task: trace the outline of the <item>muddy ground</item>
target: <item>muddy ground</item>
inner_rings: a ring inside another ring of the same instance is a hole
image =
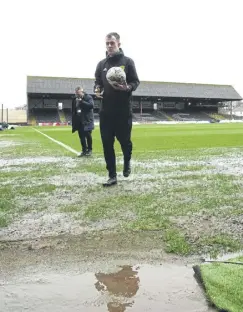
[[[205,151],[197,160],[193,159],[188,160],[179,157],[173,161],[168,159],[138,160],[133,160],[133,172],[130,178],[125,180],[119,172],[119,183],[117,187],[104,190],[101,185],[105,178],[104,159],[98,156],[92,157],[92,168],[89,160],[81,160],[74,157],[55,157],[45,156],[13,158],[1,158],[0,163],[0,172],[9,176],[1,181],[2,186],[19,189],[14,196],[13,204],[15,213],[10,215],[12,219],[8,226],[0,229],[0,241],[37,239],[43,237],[66,235],[80,235],[88,232],[114,230],[121,230],[129,224],[139,223],[139,230],[143,230],[138,214],[144,205],[148,206],[147,212],[156,205],[161,209],[159,216],[168,215],[168,220],[189,237],[191,242],[197,241],[202,235],[212,236],[216,233],[230,236],[234,239],[241,241],[243,237],[243,216],[240,212],[243,208],[242,194],[243,186],[242,181],[243,155],[241,149],[230,149],[229,151],[225,150],[223,155],[207,155]],[[141,207],[136,210],[125,208],[136,194]],[[122,160],[118,157],[118,166],[122,166]],[[112,209],[107,205],[114,202]],[[145,199],[152,202],[143,204]],[[140,194],[145,194],[145,198],[140,198]],[[213,152],[221,153],[214,148]],[[208,252],[205,248],[202,252]],[[152,229],[156,229],[156,224]]]
[[[64,155],[59,151],[61,155],[53,155],[39,145],[39,155],[30,156],[33,149],[19,150],[21,154],[17,157],[11,154],[11,149],[25,146],[25,143],[11,142],[5,139],[0,145],[10,152],[3,155],[0,160],[1,188],[6,194],[3,203],[8,205],[8,210],[3,210],[1,217],[6,218],[6,223],[0,230],[0,311],[8,312],[31,311],[105,311],[116,312],[133,311],[204,312],[214,310],[208,306],[203,292],[194,278],[192,266],[200,262],[200,255],[214,250],[215,246],[224,251],[239,250],[239,243],[243,243],[242,196],[243,154],[241,149],[202,149],[200,154],[195,154],[166,156],[154,155],[152,160],[142,155],[132,162],[133,173],[127,180],[121,176],[122,158],[118,157],[119,185],[113,189],[105,190],[100,186],[106,176],[103,156],[94,154],[92,161]],[[189,255],[185,257],[174,255],[186,252]],[[171,254],[165,253],[168,245]]]
[[[120,237],[113,234],[101,236],[86,236],[73,238],[63,237],[31,241],[26,241],[20,246],[18,242],[12,243],[10,248],[2,250],[0,254],[1,268],[0,274],[1,306],[0,310],[6,312],[33,311],[40,312],[45,311],[49,312],[64,311],[88,311],[92,312],[101,311],[118,312],[131,311],[138,312],[142,311],[193,312],[204,312],[214,311],[208,304],[202,290],[194,278],[192,267],[199,259],[191,258],[187,259],[165,254],[161,249],[155,249],[153,233],[146,235],[142,234],[132,239],[128,237],[127,243]],[[143,247],[140,241],[144,242]]]

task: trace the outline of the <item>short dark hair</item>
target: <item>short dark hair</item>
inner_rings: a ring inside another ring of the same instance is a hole
[[[79,86],[75,88],[75,91],[79,91],[79,90],[83,91],[83,88]]]
[[[111,32],[107,34],[106,37],[106,38],[110,38],[109,39],[114,36],[116,39],[117,40],[119,41],[120,39],[120,35],[118,33],[114,32]]]

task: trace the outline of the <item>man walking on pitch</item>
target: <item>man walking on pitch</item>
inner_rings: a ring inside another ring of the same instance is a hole
[[[75,97],[72,102],[72,133],[78,130],[80,141],[82,148],[82,152],[78,157],[87,156],[92,156],[92,131],[94,128],[94,121],[93,110],[94,104],[92,96],[88,95],[80,86],[75,89]]]
[[[115,136],[121,145],[124,158],[124,162],[123,173],[124,177],[128,177],[131,172],[131,167],[130,163],[132,152],[131,132],[132,128],[132,106],[131,101],[132,91],[135,91],[140,84],[135,65],[133,60],[125,55],[120,47],[120,36],[115,32],[107,34],[106,39],[107,57],[98,63],[95,73],[95,86],[94,88],[96,96],[101,99],[100,116],[100,129],[106,165],[109,174],[109,178],[107,182],[102,185],[109,186],[117,184],[116,160],[114,146]],[[126,84],[116,84],[116,86],[110,85],[106,78],[106,74],[111,67],[121,67],[126,73]]]

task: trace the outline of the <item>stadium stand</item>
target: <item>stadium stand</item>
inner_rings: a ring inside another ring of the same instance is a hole
[[[133,94],[132,101],[134,121],[145,123],[176,120],[181,121],[208,121],[210,122],[223,119],[224,113],[218,111],[219,106],[227,102],[242,101],[241,97],[231,85],[215,85],[203,84],[185,83],[142,81],[139,87]],[[95,121],[97,121],[100,104],[100,100],[95,98],[93,89],[94,83],[94,79],[82,78],[41,77],[27,76],[27,91],[29,118],[29,123],[36,119],[36,123],[43,122],[58,122],[65,119],[67,122],[71,122],[71,105],[74,94],[74,91],[77,86],[82,86],[86,92],[92,95],[94,99],[94,105]],[[63,113],[59,114],[57,108],[59,102],[63,103]]]
[[[67,122],[69,122],[70,123],[72,119],[72,114],[71,109],[66,108],[64,109],[63,110],[66,121]]]
[[[157,119],[158,118],[159,121],[167,121],[172,120],[165,112],[161,111],[154,111],[153,113],[154,117],[155,115]]]
[[[36,121],[39,123],[45,123],[56,122],[60,122],[60,119],[59,114],[57,109],[53,109],[47,108],[49,109],[34,108],[32,112],[34,116]]]
[[[35,126],[36,124],[36,120],[34,115],[33,115],[30,111],[29,116],[28,120],[29,119],[28,121],[30,125]]]
[[[213,118],[211,118],[202,112],[179,112],[175,113],[169,112],[171,113],[167,113],[176,121],[209,121]]]
[[[214,113],[206,111],[205,110],[205,114],[206,114],[211,118],[217,120],[225,120],[226,119],[225,116],[222,115],[218,113]]]
[[[145,81],[141,81],[139,88],[133,93],[135,97],[156,97],[184,99],[186,98],[197,99],[209,99],[234,101],[238,101],[242,100],[241,96],[237,93],[233,87],[229,85],[216,85],[206,84],[184,83],[167,82]],[[81,85],[88,93],[93,94],[94,80],[87,78],[75,78],[53,77],[27,76],[27,94],[54,94],[73,95],[74,93],[75,87]]]
[[[164,112],[160,111],[153,111],[155,112],[147,113],[134,113],[133,115],[133,119],[138,122],[148,123],[151,122],[156,122],[172,120],[172,119],[167,116]]]
[[[66,118],[64,113],[63,110],[59,110],[58,112],[60,121],[62,123],[66,122]]]

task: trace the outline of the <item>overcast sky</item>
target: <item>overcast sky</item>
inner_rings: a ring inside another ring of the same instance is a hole
[[[105,56],[105,34],[111,31],[119,32],[125,54],[133,58],[136,65],[140,80],[152,80],[176,82],[187,82],[225,84],[232,84],[243,97],[243,51],[242,47],[243,37],[243,0],[151,0],[144,2],[136,0],[100,0],[0,0],[0,102],[9,107],[26,104],[26,75],[74,77],[93,77],[97,62]]]

